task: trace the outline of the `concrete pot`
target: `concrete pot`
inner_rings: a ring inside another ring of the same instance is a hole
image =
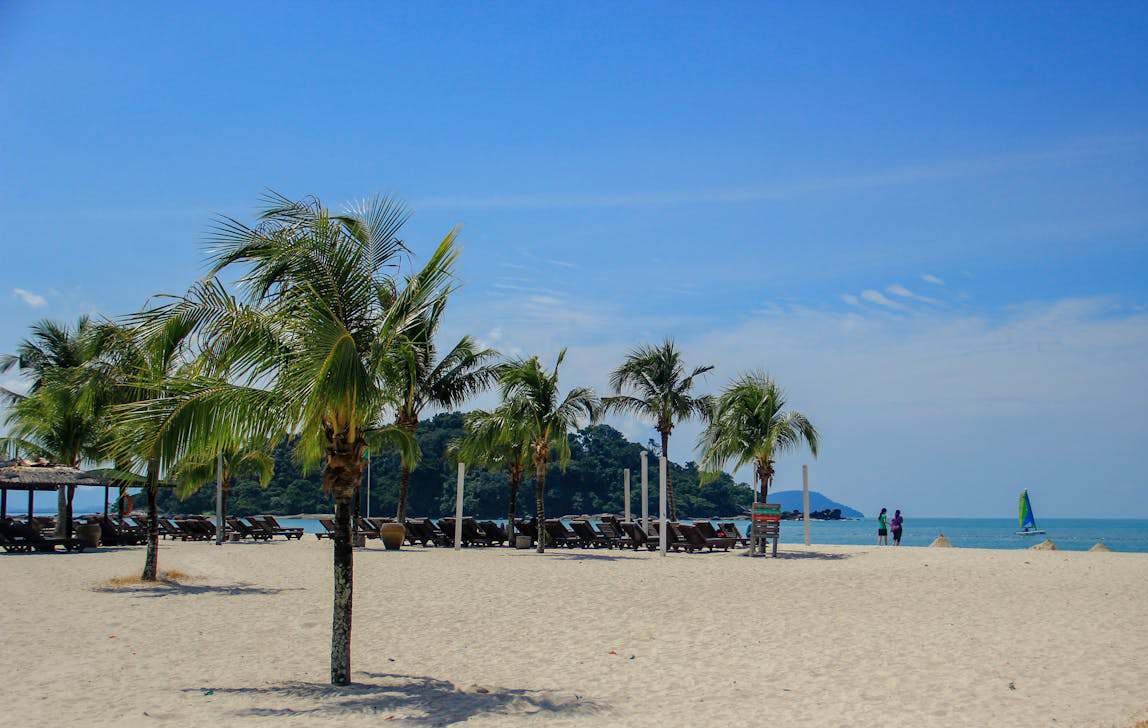
[[[380,528],[380,537],[386,550],[400,550],[405,538],[405,528],[403,524],[397,523],[383,523]]]

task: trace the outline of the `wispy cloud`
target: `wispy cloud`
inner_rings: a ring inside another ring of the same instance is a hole
[[[860,306],[860,300],[857,295],[846,293],[848,294],[842,294],[841,297],[842,301],[848,305],[853,306]]]
[[[934,298],[918,294],[900,284],[893,284],[886,287],[886,292],[892,295],[912,300],[935,305],[941,304],[939,300]]]
[[[901,304],[892,300],[877,290],[871,289],[866,289],[861,294],[861,299],[870,303],[891,309],[900,311],[906,308]]]
[[[13,288],[12,293],[24,303],[30,307],[35,308],[40,308],[46,305],[47,301],[44,296],[22,288]]]
[[[924,274],[920,276],[922,281],[935,285],[941,286],[945,286],[945,281],[937,276],[930,274]]]
[[[515,195],[438,197],[415,200],[413,206],[420,209],[541,209],[657,206],[683,204],[732,204],[784,200],[813,194],[900,186],[952,179],[981,177],[1075,159],[1099,157],[1140,149],[1148,142],[1148,134],[1142,133],[1068,140],[1058,145],[1029,151],[925,162],[863,173],[845,173],[834,176],[731,188],[633,192],[599,195],[566,194],[550,195]]]
[[[553,265],[566,268],[578,268],[579,266],[575,263],[568,261],[556,259],[551,259],[547,261],[547,262]]]

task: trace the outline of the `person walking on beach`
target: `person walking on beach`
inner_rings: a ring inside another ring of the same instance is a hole
[[[888,545],[888,525],[887,508],[882,508],[877,518],[878,522],[877,543],[879,545]]]
[[[901,511],[897,509],[894,514],[891,524],[893,540],[893,546],[899,546],[901,542],[903,523],[903,519],[901,515]]]

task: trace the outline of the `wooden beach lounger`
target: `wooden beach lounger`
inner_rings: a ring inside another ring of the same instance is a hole
[[[731,522],[720,523],[722,532],[724,533],[726,537],[733,538],[739,546],[748,546],[749,542],[749,539],[741,533],[736,524]]]
[[[545,523],[545,531],[548,541],[548,545],[572,548],[583,544],[582,539],[565,527],[560,519],[547,519]]]
[[[675,524],[676,529],[694,549],[699,550],[707,548],[712,551],[718,548],[727,551],[733,546],[733,539],[718,538],[712,525],[703,521],[691,525],[683,524]],[[713,534],[712,537],[706,534]]]
[[[63,546],[68,552],[82,552],[86,545],[79,539],[74,537],[70,538],[49,536],[44,536],[36,529],[28,525],[9,520],[0,521],[0,545],[7,551],[16,553],[45,552],[55,551],[55,546]]]
[[[599,533],[595,531],[589,522],[584,520],[579,519],[571,521],[571,528],[580,541],[583,547],[605,547],[612,548],[613,544],[607,539]]]
[[[505,529],[492,521],[486,521],[478,522],[478,526],[485,535],[489,538],[491,543],[495,545],[500,545],[508,542],[508,537]]]
[[[619,523],[628,540],[628,546],[636,550],[643,546],[650,550],[656,549],[656,542],[651,542],[648,536],[637,522],[628,521]]]
[[[265,515],[257,517],[252,517],[248,520],[260,519],[264,526],[271,530],[273,535],[278,535],[285,536],[288,540],[295,539],[300,540],[305,530],[300,527],[283,527],[273,515]]]
[[[321,540],[325,538],[332,539],[336,531],[336,528],[334,519],[328,518],[320,518],[318,521],[324,530],[316,533],[315,535],[317,539]]]
[[[733,538],[720,535],[710,522],[702,520],[696,521],[692,524],[705,540],[710,549],[719,548],[726,550],[735,546],[737,542]]]
[[[241,539],[249,538],[253,540],[271,540],[272,534],[260,526],[253,526],[236,517],[228,517],[225,522],[233,531],[239,535]]]

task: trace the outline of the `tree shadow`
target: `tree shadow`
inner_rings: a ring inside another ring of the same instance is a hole
[[[553,717],[561,715],[586,715],[603,711],[603,705],[579,695],[554,691],[476,687],[463,689],[448,681],[426,676],[365,672],[360,674],[368,680],[344,686],[316,683],[291,682],[268,686],[236,688],[213,688],[212,693],[246,696],[260,703],[264,698],[285,701],[285,705],[258,705],[236,711],[237,716],[269,717],[310,715],[330,717],[381,713],[383,719],[400,718],[407,724],[438,728],[468,721],[472,717],[489,714]],[[183,691],[208,693],[204,687]]]
[[[600,553],[596,552],[574,551],[561,551],[551,550],[546,552],[547,556],[563,560],[582,561],[612,561],[635,560],[641,558],[635,555],[613,552]]]
[[[775,558],[779,560],[812,560],[835,561],[844,560],[852,557],[856,554],[850,553],[824,552],[814,551],[779,551],[776,558],[769,554],[755,556],[747,551],[739,554],[744,557],[751,558],[770,559]]]
[[[190,596],[210,594],[221,596],[275,595],[285,591],[301,591],[301,587],[288,589],[254,586],[246,582],[218,585],[185,584],[173,581],[163,580],[148,585],[136,584],[117,586],[104,585],[92,588],[94,592],[124,594],[139,598],[156,598],[172,596]]]

